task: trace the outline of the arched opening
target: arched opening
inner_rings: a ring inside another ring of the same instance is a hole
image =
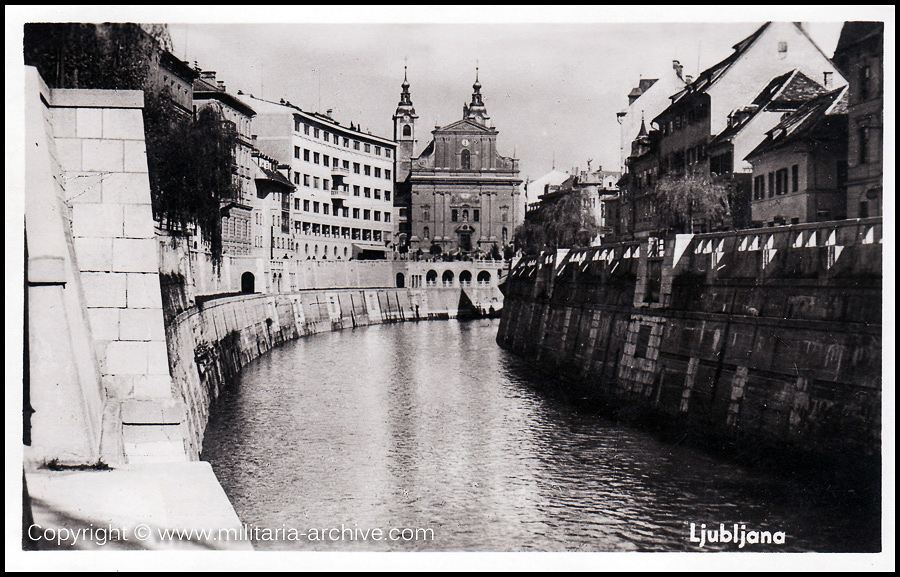
[[[426,274],[426,283],[430,285],[432,285],[436,283],[438,274],[433,270],[429,270]]]
[[[403,274],[404,273],[397,273],[396,278],[396,287],[399,288],[405,288],[405,278]]]
[[[246,294],[255,293],[255,278],[252,272],[244,272],[241,277],[241,292]]]
[[[489,284],[491,279],[491,274],[487,271],[480,271],[477,277],[478,284]]]
[[[464,170],[469,170],[471,166],[471,160],[469,150],[463,149],[461,153],[461,168]]]
[[[403,127],[402,135],[406,137],[411,136],[411,128],[408,124]]]
[[[423,237],[426,241],[427,240],[430,238],[430,228],[427,226],[425,226],[423,230]]]
[[[444,285],[452,285],[453,283],[454,278],[454,274],[451,270],[447,270],[443,273],[442,277],[442,281]]]
[[[464,270],[459,274],[459,279],[461,286],[470,286],[472,279],[472,274],[469,270]]]

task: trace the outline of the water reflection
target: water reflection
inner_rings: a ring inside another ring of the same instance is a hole
[[[234,390],[224,394],[214,409],[205,440],[203,458],[210,461],[243,522],[262,527],[433,528],[433,542],[326,541],[256,542],[258,548],[357,550],[606,551],[697,550],[688,540],[689,523],[744,523],[750,528],[786,531],[786,545],[758,547],[754,551],[855,550],[878,548],[876,520],[865,511],[837,511],[792,481],[750,470],[606,419],[542,391],[548,380],[495,344],[497,321],[442,321],[379,326],[307,337],[271,352],[245,368]],[[711,544],[703,549],[736,549],[729,545]]]

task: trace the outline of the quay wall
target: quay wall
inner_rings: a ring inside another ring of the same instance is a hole
[[[881,218],[875,218],[646,240],[543,255],[518,262],[505,286],[505,304],[497,338],[498,344],[546,369],[572,377],[572,382],[625,418],[651,418],[729,446],[766,447],[816,457],[878,458],[881,449],[882,243]]]

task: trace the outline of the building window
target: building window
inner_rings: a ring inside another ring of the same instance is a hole
[[[318,177],[313,177],[313,188],[319,189],[319,184],[320,178]]]
[[[303,185],[307,187],[311,186],[310,185],[310,175],[306,174],[303,177]]]
[[[310,160],[310,150],[306,149],[304,149],[303,158],[304,161],[309,162]]]
[[[391,150],[386,148],[385,151],[385,157],[387,158],[391,158]]]
[[[428,226],[423,227],[423,238],[427,241],[430,237],[430,230]]]
[[[323,135],[325,143],[326,142],[330,142],[330,132],[329,134],[326,130]]]
[[[374,198],[380,200],[381,198],[381,190],[379,189],[374,189]]]
[[[329,190],[329,187],[330,183],[329,179],[323,179],[323,189],[325,190]]]
[[[305,135],[309,135],[310,133],[310,126],[305,124],[304,125],[304,133]]]
[[[370,209],[364,209],[363,212],[363,219],[366,220],[370,220],[371,213]]]
[[[799,165],[795,164],[796,165],[792,165],[791,172],[792,173],[791,192],[799,192]]]
[[[470,154],[469,150],[464,149],[461,153],[461,168],[464,170],[469,170],[471,165]]]
[[[390,222],[391,220],[391,216],[389,212],[385,212],[384,215],[384,221],[386,222]]]
[[[375,167],[374,170],[374,176],[378,178],[382,177],[381,176],[381,168],[377,167]]]
[[[365,198],[371,198],[371,188],[369,187],[364,187],[364,194]]]
[[[349,170],[350,166],[350,164],[348,160],[343,160],[342,163],[342,167],[347,170]]]
[[[318,202],[313,202],[313,211],[314,213],[318,213],[320,212],[319,207],[320,209],[320,203]],[[314,227],[316,226],[314,223]]]
[[[360,186],[358,185],[353,185],[353,195],[358,197],[359,195],[360,197]]]
[[[298,159],[300,158],[300,151],[301,151],[300,147],[296,146],[294,146],[294,157]]]
[[[310,200],[303,200],[303,209],[305,212],[309,212],[310,208]]]
[[[775,197],[775,173],[771,171],[768,175],[768,194],[769,198]]]
[[[320,153],[318,152],[314,152],[313,155],[313,162],[316,164],[320,164]]]
[[[475,222],[479,222],[480,220],[480,213],[479,209],[473,209],[473,221]]]
[[[329,209],[330,205],[326,203],[323,203],[323,214],[325,215],[329,215]]]
[[[469,218],[469,213],[468,209],[463,209],[462,212],[462,221],[464,222],[468,222]]]
[[[411,136],[411,127],[408,125],[404,125],[402,133],[404,137],[408,137]]]
[[[323,163],[325,166],[329,166],[330,164],[330,159],[329,155],[323,155]]]
[[[424,209],[426,210],[423,210],[423,220],[425,221],[429,221],[431,220],[430,216],[430,212],[428,209]]]
[[[501,217],[501,221],[507,221],[508,219],[508,207],[500,207]]]
[[[353,208],[353,218],[355,219],[359,219],[360,217],[360,209],[358,208]]]
[[[353,163],[353,172],[356,174],[360,174],[360,163]]]
[[[507,246],[508,242],[508,231],[506,227],[502,227],[502,244]]]
[[[456,209],[452,209],[451,212],[451,221],[453,222],[457,222],[458,220],[458,210]]]
[[[788,49],[788,45],[786,41],[782,41],[778,43],[778,52],[781,53],[786,53]]]
[[[787,192],[788,186],[788,171],[786,168],[778,170],[775,174],[776,178],[776,195],[783,195]]]
[[[364,145],[364,152],[368,153],[371,151],[371,147],[370,144],[366,143]]]
[[[388,180],[392,179],[391,178],[391,170],[386,169],[385,172],[385,178]]]
[[[374,211],[374,219],[376,222],[380,222],[381,220],[381,212],[379,211]]]
[[[370,176],[371,174],[371,166],[367,165],[365,165],[364,168],[364,173],[366,176]]]
[[[760,200],[765,198],[765,176],[761,175],[754,178],[754,200]]]
[[[294,176],[294,183],[296,184],[300,184],[300,176],[302,176],[298,173],[295,173]]]
[[[375,146],[375,155],[381,155],[381,147],[379,146]]]
[[[386,201],[390,201],[391,199],[391,191],[387,190],[384,191],[384,196]]]
[[[859,218],[867,218],[868,216],[868,202],[866,201],[860,201],[859,204]]]
[[[360,148],[360,142],[355,140],[353,142],[353,149],[355,150],[359,150]]]
[[[859,100],[867,100],[870,96],[871,67],[868,65],[864,65],[859,71]]]
[[[316,138],[319,138],[320,136],[320,130],[319,128],[315,128],[314,131],[314,135],[312,135]]]
[[[868,161],[869,133],[869,129],[866,127],[862,127],[858,129],[858,164],[866,164]]]

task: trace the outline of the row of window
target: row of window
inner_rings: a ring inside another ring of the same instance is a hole
[[[505,227],[503,227],[501,233],[501,240],[504,245],[508,243],[508,229]],[[423,228],[423,240],[428,240],[431,238],[430,229],[428,225]]]
[[[374,229],[366,229],[334,226],[317,223],[313,223],[294,221],[295,233],[310,236],[320,236],[330,238],[342,238],[346,240],[356,240],[379,241],[390,239],[391,231],[385,231]]]
[[[790,170],[790,178],[787,168],[779,169],[766,175],[761,175],[754,177],[753,188],[753,200],[760,200],[786,194],[790,187],[790,192],[798,192],[800,188],[799,181],[799,165],[793,164]]]
[[[341,137],[337,134],[331,133],[326,130],[321,130],[320,128],[306,124],[295,118],[295,132],[299,132],[302,130],[305,135],[323,139],[326,143],[333,143],[336,147],[342,144],[344,148],[351,148],[351,140],[346,137]],[[374,155],[388,158],[392,158],[392,153],[391,148],[378,145],[374,145],[356,140],[352,140],[352,149],[358,151],[362,149],[365,153],[373,153],[374,147]]]
[[[451,209],[451,222],[468,222],[470,217],[470,213],[469,209]],[[508,221],[508,207],[500,207],[500,221]],[[480,222],[480,209],[472,209],[471,213],[472,221],[475,222]],[[430,208],[423,207],[423,221],[431,221]]]
[[[336,207],[332,208],[330,204],[326,202],[312,201],[306,199],[302,201],[303,211],[326,215],[341,216],[345,218],[349,218],[351,208],[347,207]],[[373,220],[377,222],[391,222],[391,213],[368,209],[352,208],[352,214],[354,219]],[[300,199],[295,199],[295,210],[300,211]]]
[[[335,157],[295,146],[294,149],[294,157],[300,160],[302,151],[302,157],[304,161],[331,167],[335,169],[341,168],[348,171],[350,170],[350,161],[346,160],[342,161]],[[363,174],[368,177],[373,175],[377,178],[382,178],[383,173],[385,179],[390,180],[392,175],[390,169],[383,169],[380,167],[373,167],[369,165],[363,165],[355,161],[352,165],[354,174]]]
[[[705,118],[707,111],[706,105],[702,105],[693,108],[666,121],[662,122],[661,128],[664,135],[668,135],[687,127],[688,126],[701,121]]]
[[[298,185],[302,184],[304,186],[324,190],[342,190],[349,193],[348,185],[342,185],[336,182],[333,185],[331,180],[305,174],[301,176],[299,173],[294,173],[294,183]],[[379,200],[383,198],[386,202],[391,200],[391,191],[368,187],[361,187],[358,185],[353,185],[353,195],[357,197],[362,196]]]

